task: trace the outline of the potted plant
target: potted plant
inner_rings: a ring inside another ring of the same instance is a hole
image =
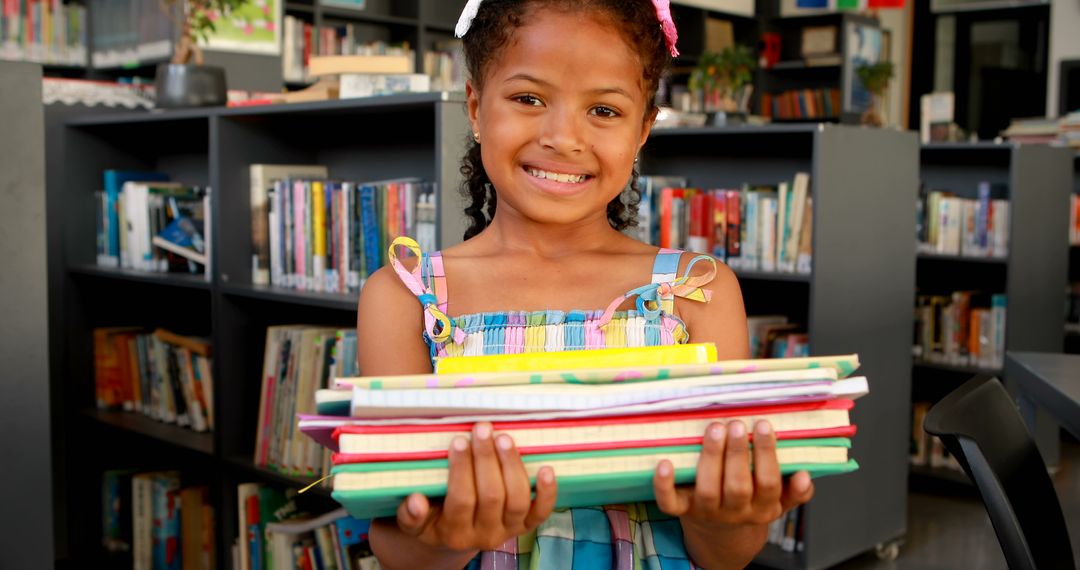
[[[233,11],[247,4],[251,0],[162,0],[162,7],[177,25],[179,31],[171,62],[158,65],[156,73],[157,108],[192,107],[222,105],[227,102],[224,68],[204,65],[203,51],[198,45],[199,38],[205,40],[215,29],[215,20],[227,16]]]
[[[871,105],[861,116],[862,124],[882,127],[885,123],[881,113],[883,104],[884,93],[893,74],[893,64],[889,61],[882,61],[877,63],[859,66],[856,70],[856,75],[861,83],[872,96]]]
[[[749,47],[742,45],[731,46],[718,53],[708,52],[702,54],[690,78],[689,88],[702,103],[703,110],[707,112],[746,113],[749,107],[749,100],[752,89],[753,72],[757,64],[755,56]]]

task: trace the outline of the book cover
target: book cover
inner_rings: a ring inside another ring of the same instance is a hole
[[[438,358],[435,369],[436,374],[527,371],[566,370],[581,368],[594,368],[705,363],[716,361],[716,346],[709,343],[620,349],[616,348],[573,351],[557,353],[528,353]]]
[[[273,164],[253,164],[249,166],[252,243],[252,283],[258,285],[270,285],[270,267],[271,249],[269,212],[270,208],[269,191],[277,186],[279,182],[293,178],[311,178],[320,179],[328,177],[328,167],[320,165]]]

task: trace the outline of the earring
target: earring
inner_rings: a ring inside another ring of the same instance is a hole
[[[473,136],[474,142],[478,143],[480,142],[480,138],[478,130],[477,132],[473,132]]]
[[[634,161],[633,161],[636,165],[639,161],[639,157],[635,156]]]

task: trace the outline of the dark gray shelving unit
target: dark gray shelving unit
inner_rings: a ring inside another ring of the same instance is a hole
[[[253,457],[266,327],[280,324],[315,323],[349,328],[355,326],[358,295],[323,294],[254,286],[250,280],[250,163],[315,163],[327,165],[332,178],[372,180],[411,176],[436,181],[441,189],[439,201],[440,239],[444,245],[459,241],[465,226],[458,168],[469,130],[462,98],[440,92],[354,100],[247,108],[215,108],[162,112],[117,112],[50,110],[47,153],[49,225],[50,309],[55,318],[50,329],[54,413],[53,434],[60,434],[55,472],[60,487],[54,511],[59,522],[60,556],[76,560],[99,559],[101,530],[101,473],[113,468],[181,469],[184,485],[208,484],[216,511],[218,568],[228,568],[230,548],[237,535],[236,485],[247,480],[301,488],[310,481],[254,466]],[[102,268],[95,266],[94,191],[100,189],[104,169],[164,170],[175,180],[212,188],[211,278]],[[102,412],[94,409],[92,328],[119,325],[139,325],[212,339],[216,431],[199,433],[127,412]],[[319,512],[336,507],[323,489],[303,496]],[[124,560],[102,554],[101,558],[123,567]]]
[[[655,131],[641,153],[642,172],[651,175],[681,175],[700,187],[732,187],[746,182],[763,184],[789,180],[799,171],[810,172],[814,212],[812,273],[797,280],[764,273],[739,275],[748,314],[784,314],[808,327],[811,354],[820,355],[857,352],[871,387],[870,394],[857,402],[852,416],[859,429],[852,448],[861,469],[853,474],[817,480],[815,498],[805,508],[804,551],[791,554],[770,546],[754,562],[765,566],[787,569],[821,569],[902,538],[906,531],[907,471],[912,320],[912,293],[915,281],[915,246],[911,237],[912,189],[917,187],[918,143],[914,133],[826,124],[768,126]]]
[[[1073,305],[1080,304],[1080,293],[1077,289],[1080,285],[1080,245],[1070,245],[1069,250],[1068,281],[1070,285],[1070,293],[1073,297]],[[1066,324],[1065,341],[1064,351],[1068,353],[1080,353],[1080,322],[1076,321],[1075,312],[1080,310],[1080,306],[1073,306],[1074,314]],[[1073,162],[1073,183],[1071,191],[1075,195],[1080,195],[1080,151],[1076,152]]]
[[[1061,260],[1067,259],[1068,194],[1072,186],[1074,152],[1066,149],[1043,146],[979,142],[975,143],[934,143],[922,145],[920,152],[920,176],[928,189],[947,190],[961,197],[976,198],[978,183],[986,180],[1007,193],[1001,197],[1010,200],[1010,224],[1008,256],[1003,259],[918,254],[918,289],[933,292],[972,290],[1007,294],[1005,349],[1011,351],[1059,352],[1063,345],[1061,290],[1067,279],[1066,266]],[[912,401],[936,401],[979,372],[1001,375],[1003,370],[920,362],[916,362],[912,374]],[[1056,465],[1058,456],[1056,426],[1050,425],[1038,435],[1041,450],[1049,465]],[[940,471],[912,469],[913,476],[936,478]],[[908,195],[915,199],[914,189]]]

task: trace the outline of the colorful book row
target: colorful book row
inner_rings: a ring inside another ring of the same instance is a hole
[[[775,94],[767,93],[761,96],[761,115],[776,120],[811,119],[832,119],[840,116],[842,110],[840,90],[833,88],[805,89],[791,90]]]
[[[148,333],[139,327],[110,327],[94,329],[94,374],[97,408],[102,409],[119,409],[141,413],[156,420],[188,427],[198,432],[212,431],[214,427],[213,380],[209,340],[177,335],[163,329]]]
[[[916,302],[916,335],[914,354],[916,358],[927,362],[963,366],[977,366],[987,368],[999,368],[1003,365],[1006,324],[1007,299],[1005,294],[988,295],[969,291],[958,291],[948,295],[918,295]]]
[[[232,551],[232,568],[240,570],[360,570],[376,567],[368,542],[369,521],[352,518],[342,509],[316,515],[298,508],[295,490],[282,491],[274,487],[253,483],[244,483],[237,486],[238,504],[238,537]]]
[[[711,253],[734,269],[741,270],[808,274],[811,270],[812,254],[812,204],[809,175],[798,172],[791,182],[783,181],[776,185],[745,185],[739,190],[730,189],[706,190],[685,187],[685,179],[643,177],[638,184],[642,191],[637,238],[664,247]]]
[[[962,198],[943,191],[921,192],[916,205],[916,235],[918,246],[922,252],[973,257],[985,257],[1004,258],[1008,256],[1010,207],[1009,200],[992,198],[993,194],[1002,194],[1001,190],[992,188],[990,182],[981,182],[978,186],[978,199]]]
[[[134,570],[184,570],[193,569],[212,570],[216,567],[215,544],[215,516],[207,487],[182,487],[180,474],[175,471],[140,472],[132,470],[111,470],[104,473],[102,491],[103,517],[103,547],[110,552],[131,553]]]
[[[394,237],[405,235],[415,238],[426,251],[436,250],[437,220],[437,193],[435,184],[412,179],[369,183],[344,182],[306,178],[275,179],[269,187],[267,189],[265,224],[253,224],[253,282],[300,290],[346,293],[357,293],[367,277],[387,261],[387,246]],[[252,202],[253,219],[262,211],[262,203]]]
[[[44,0],[14,1],[8,0],[0,4],[0,60],[29,61],[47,64],[85,66],[87,62],[87,12],[84,6],[76,4],[65,4],[59,0]]]
[[[301,433],[296,420],[297,414],[316,414],[315,391],[330,387],[335,377],[357,375],[356,358],[357,341],[355,329],[338,329],[309,326],[272,326],[267,329],[265,355],[254,458],[257,465],[290,475],[313,477],[325,471],[329,463],[329,455],[322,448]]]

